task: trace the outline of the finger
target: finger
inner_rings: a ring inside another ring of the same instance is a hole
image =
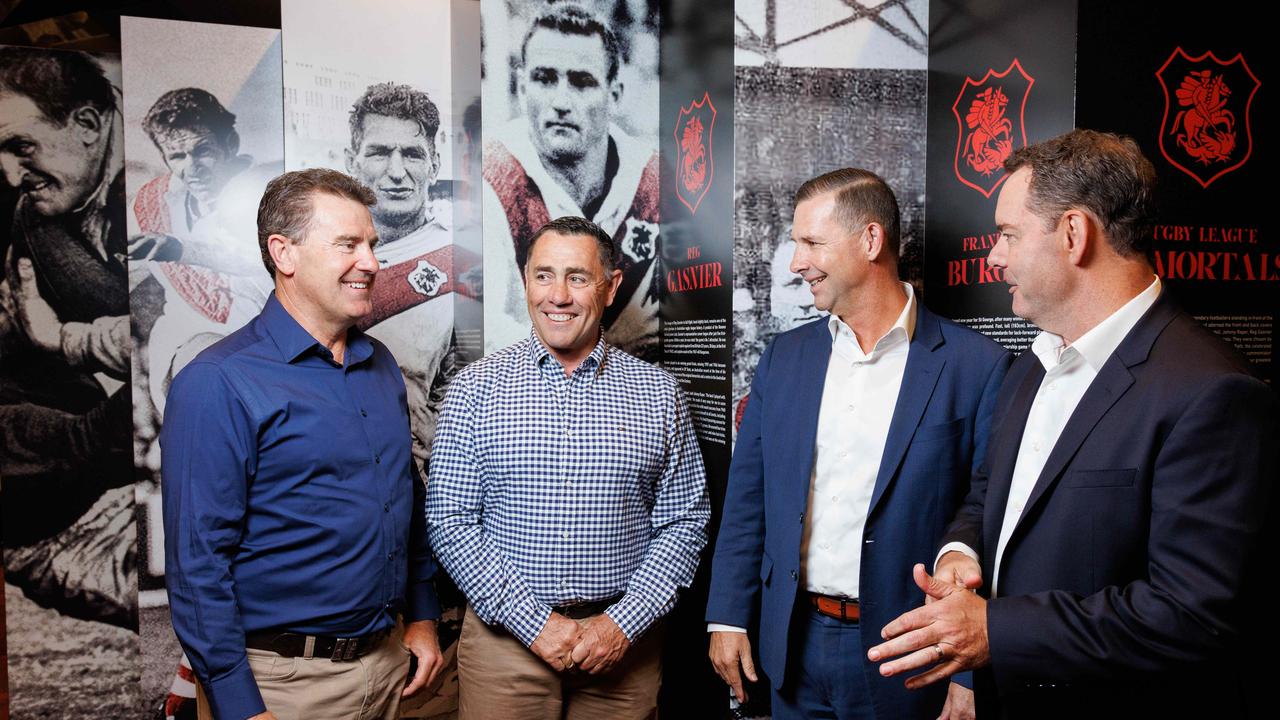
[[[918,587],[926,594],[927,598],[931,598],[936,600],[941,599],[960,589],[960,586],[939,577],[930,576],[923,565],[918,563],[913,568],[913,578]]]
[[[910,653],[880,666],[880,672],[882,676],[889,677],[932,665],[939,662],[940,656],[934,646],[930,645]]]
[[[740,657],[744,675],[753,682],[758,682],[758,678],[756,674],[753,662],[749,652],[745,652]]]
[[[953,661],[947,661],[936,666],[925,672],[907,679],[905,686],[912,690],[921,688],[947,678],[962,669],[959,664]]]
[[[574,646],[569,654],[569,659],[574,663],[581,666],[586,660],[590,653],[590,648],[585,641],[580,641]]]
[[[746,700],[746,693],[743,684],[739,678],[735,678],[735,681],[730,683],[730,686],[735,696],[739,703],[744,703]]]
[[[881,636],[887,640],[917,629],[927,626],[932,620],[932,615],[927,607],[923,607],[905,613],[892,621],[882,629]],[[873,660],[879,659],[872,656]]]
[[[430,661],[419,654],[418,657],[419,661],[414,675],[411,681],[402,691],[402,697],[407,698],[419,692],[428,683],[428,670],[427,666]]]
[[[430,665],[425,684],[428,688],[435,680],[444,666],[443,656],[436,653],[433,657],[433,661]]]
[[[930,628],[926,627],[909,632],[872,648],[868,653],[868,658],[874,662],[882,662],[923,649],[928,649],[935,654],[937,660],[936,652],[933,648],[938,640],[938,633]]]

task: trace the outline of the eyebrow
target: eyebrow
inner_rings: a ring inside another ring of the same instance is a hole
[[[345,242],[359,243],[365,240],[364,236],[354,235],[341,235],[334,238],[331,242],[334,244]],[[378,237],[375,236],[369,239],[369,243],[370,247],[376,246],[379,241]]]
[[[582,267],[569,267],[564,269],[564,274],[576,274],[574,273],[591,275],[592,273],[589,269]],[[546,265],[541,265],[533,268],[534,272],[540,272],[544,271],[556,273],[556,268]]]

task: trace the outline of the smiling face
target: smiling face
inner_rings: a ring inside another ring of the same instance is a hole
[[[305,240],[300,243],[284,242],[280,248],[282,257],[276,260],[278,285],[289,297],[292,305],[307,321],[299,320],[310,332],[333,335],[341,334],[372,312],[372,286],[379,266],[373,252],[377,237],[368,209],[359,202],[327,193],[314,193],[312,215]]]
[[[525,62],[519,77],[518,87],[531,127],[533,143],[544,163],[571,164],[583,158],[590,149],[605,144],[614,106],[620,97],[621,85],[608,79],[608,59],[603,41],[598,35],[565,34],[541,28],[531,35],[525,49]]]
[[[238,148],[230,145],[210,130],[200,127],[188,129],[181,129],[156,138],[156,143],[169,170],[200,203],[207,205],[216,199],[230,178]]]
[[[995,220],[1000,233],[998,241],[989,252],[988,265],[1004,269],[1004,278],[1011,294],[1013,312],[1044,330],[1061,334],[1062,316],[1070,312],[1070,303],[1065,301],[1069,295],[1070,260],[1063,241],[1064,230],[1060,219],[1054,230],[1046,231],[1044,220],[1027,206],[1030,189],[1031,169],[1024,166],[1008,177],[1000,192],[995,213]]]
[[[866,231],[866,226],[856,232],[851,232],[835,216],[836,201],[834,193],[828,193],[798,203],[794,214],[792,235],[796,248],[789,270],[797,274],[808,284],[813,296],[813,304],[819,310],[828,311],[842,318],[847,318],[858,302],[858,290],[868,275],[870,262],[860,240]]]
[[[613,301],[622,277],[619,270],[607,271],[601,263],[597,241],[588,235],[565,235],[549,230],[538,238],[530,249],[526,273],[526,296],[529,315],[539,338],[568,372],[574,369],[590,354],[599,338],[601,319],[605,310]]]
[[[85,106],[72,112],[65,125],[50,122],[27,96],[0,92],[0,166],[6,183],[19,191],[25,207],[42,216],[59,216],[73,211],[84,205],[101,180],[99,173],[104,138],[103,117],[95,110]]]
[[[439,166],[433,138],[426,137],[421,126],[413,120],[370,113],[363,118],[363,134],[359,148],[347,151],[348,172],[374,191],[377,202],[372,210],[380,225],[396,228],[415,229],[424,222],[428,189],[434,182]]]

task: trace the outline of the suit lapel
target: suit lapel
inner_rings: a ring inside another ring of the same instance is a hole
[[[791,394],[790,402],[794,404],[784,416],[792,426],[788,428],[779,428],[779,440],[790,445],[785,451],[792,459],[782,466],[803,469],[790,491],[795,494],[793,498],[802,509],[807,505],[809,486],[815,460],[816,435],[825,379],[832,349],[832,341],[828,324],[824,321],[813,323],[801,346],[799,357],[780,366],[795,368],[800,372],[786,387],[785,391]]]
[[[1156,339],[1178,312],[1178,308],[1166,292],[1162,292],[1155,302],[1117,347],[1088,388],[1062,431],[1039,476],[1010,539],[1011,544],[1025,519],[1032,514],[1034,508],[1054,485],[1099,421],[1135,382],[1130,368],[1145,362]]]
[[[867,516],[872,516],[888,487],[896,478],[905,453],[927,407],[945,363],[938,350],[944,343],[937,318],[917,303],[917,323],[909,348],[901,386],[891,421]]]
[[[1044,368],[1032,354],[1028,359],[1032,365],[1017,388],[1008,413],[998,428],[992,428],[987,461],[988,473],[986,497],[984,503],[984,534],[983,543],[984,567],[993,567],[1000,533],[1021,440],[1029,413],[1045,373]]]

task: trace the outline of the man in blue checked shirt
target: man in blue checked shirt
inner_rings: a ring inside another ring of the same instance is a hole
[[[371,292],[379,266],[372,249],[378,238],[367,208],[375,202],[372,192],[352,178],[332,170],[315,169],[283,174],[268,185],[258,211],[258,236],[264,262],[276,288],[258,317],[197,356],[172,382],[161,439],[167,582],[174,628],[199,680],[198,715],[219,720],[290,718],[397,718],[401,699],[428,684],[443,664],[434,624],[440,609],[431,581],[435,568],[426,537],[423,486],[413,463],[405,387],[397,362],[383,345],[354,327],[372,309]],[[405,620],[402,648],[394,632],[399,613]],[[407,685],[410,652],[418,659],[417,671]]]
[[[470,365],[457,376],[449,392],[434,441],[427,507],[430,538],[441,562],[470,601],[459,642],[460,718],[649,718],[656,709],[662,642],[656,624],[675,605],[678,589],[691,583],[706,536],[709,507],[704,470],[688,409],[674,377],[603,342],[600,320],[621,283],[616,245],[598,226],[581,218],[563,217],[546,224],[532,236],[524,281],[533,331],[529,338]]]

